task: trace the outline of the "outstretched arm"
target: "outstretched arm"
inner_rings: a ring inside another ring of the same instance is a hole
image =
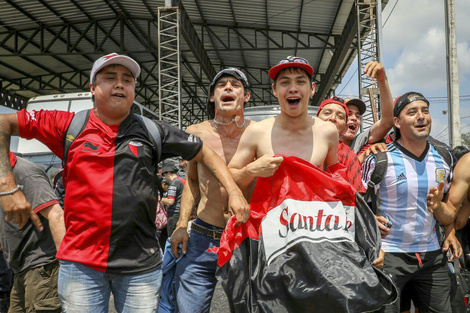
[[[9,160],[9,146],[11,135],[19,135],[18,122],[17,114],[0,114],[0,193],[7,193],[13,191],[17,186],[14,178]],[[34,213],[30,204],[20,189],[15,192],[7,195],[0,196],[0,203],[6,215],[6,221],[16,224],[21,228],[26,224],[29,218],[30,218],[38,230],[42,230],[43,227],[38,216]]]
[[[453,222],[460,208],[465,202],[468,197],[470,185],[470,172],[467,170],[470,166],[470,154],[465,154],[458,162],[453,172],[453,181],[447,197],[446,201],[442,202],[444,190],[444,182],[441,182],[437,188],[431,188],[431,189],[427,197],[427,202],[428,208],[443,225],[446,225]],[[458,224],[466,222],[464,214],[467,214],[468,211],[465,205],[458,219]],[[445,220],[441,222],[440,218],[444,218]],[[455,225],[458,227],[466,224],[461,225]],[[466,217],[468,220],[468,215]]]
[[[176,258],[179,258],[178,249],[178,245],[182,243],[182,253],[186,255],[187,249],[187,244],[189,240],[189,236],[187,231],[188,225],[192,210],[195,208],[200,198],[200,192],[198,184],[198,179],[197,166],[196,162],[193,160],[189,162],[187,170],[186,182],[183,191],[181,201],[180,216],[175,230],[171,236],[170,240],[172,251]]]
[[[384,138],[393,126],[393,98],[390,89],[387,76],[383,65],[376,61],[371,61],[365,66],[364,73],[371,78],[376,79],[379,87],[380,92],[381,114],[381,119],[376,122],[371,128],[369,138],[369,143],[374,143]]]
[[[223,160],[209,147],[203,144],[201,151],[197,154],[194,160],[198,162],[203,163],[220,183],[226,190],[228,195],[228,204],[229,212],[233,215],[235,215],[238,223],[243,223],[247,221],[249,217],[249,206],[242,192],[233,179],[231,174]]]

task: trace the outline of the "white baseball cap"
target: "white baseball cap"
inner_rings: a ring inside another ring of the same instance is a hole
[[[112,53],[101,57],[95,61],[90,74],[90,82],[93,82],[97,72],[106,66],[113,64],[116,64],[124,66],[130,70],[134,77],[134,79],[137,79],[141,71],[140,67],[137,62],[133,59],[129,57],[124,55],[120,55],[116,53]]]

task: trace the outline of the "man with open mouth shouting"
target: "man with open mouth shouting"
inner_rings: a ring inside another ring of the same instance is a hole
[[[365,67],[364,72],[369,77],[377,80],[380,92],[381,118],[372,127],[365,131],[358,134],[361,124],[361,118],[364,114],[367,108],[365,103],[359,99],[350,99],[345,101],[349,110],[349,116],[347,122],[347,127],[345,131],[341,136],[341,141],[352,148],[356,154],[360,155],[361,150],[367,145],[375,143],[383,139],[393,126],[393,99],[390,90],[387,77],[383,65],[375,61],[370,61]]]
[[[269,70],[269,76],[273,81],[272,90],[280,105],[281,113],[277,116],[270,118],[249,126],[241,138],[237,151],[229,165],[234,178],[243,191],[256,176],[266,177],[271,176],[280,164],[267,159],[275,154],[283,154],[299,157],[322,169],[326,169],[327,166],[337,163],[336,151],[338,142],[338,131],[333,124],[308,115],[308,107],[309,99],[315,94],[315,84],[313,80],[313,69],[305,58],[289,56],[279,62]],[[258,162],[265,158],[266,162],[249,163],[256,158]],[[263,167],[266,171],[260,171],[258,167]]]
[[[228,194],[217,179],[213,178],[211,172],[203,163],[191,161],[188,163],[187,180],[182,197],[182,207],[176,229],[170,239],[173,253],[177,258],[181,253],[185,254],[176,264],[175,278],[176,312],[209,312],[216,281],[215,272],[217,268],[217,255],[206,250],[210,248],[219,246],[220,238],[229,217],[234,214],[228,207]],[[243,111],[245,104],[250,100],[249,84],[245,74],[236,68],[228,68],[219,72],[214,78],[209,87],[209,97],[207,105],[207,114],[212,119],[188,127],[187,132],[200,138],[220,156],[226,163],[230,162],[236,150],[242,134],[253,121],[245,120]],[[197,218],[192,222],[190,236],[187,231],[192,209],[197,206]],[[248,211],[236,215],[237,221],[244,222],[248,219],[249,214]],[[159,303],[160,312],[165,312],[163,303]],[[178,251],[178,246],[181,242],[183,251]]]

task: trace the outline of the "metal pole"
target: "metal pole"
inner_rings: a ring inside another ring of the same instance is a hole
[[[446,50],[447,88],[448,100],[449,122],[449,142],[452,147],[455,147],[461,144],[460,111],[459,96],[458,58],[457,57],[457,45],[455,23],[455,9],[454,0],[445,0],[446,18]]]
[[[376,17],[377,41],[377,61],[382,64],[383,64],[382,45],[382,0],[377,1],[376,12]]]
[[[177,62],[177,93],[178,93],[177,97],[177,101],[178,125],[177,123],[178,128],[182,129],[182,116],[181,95],[181,65],[180,60],[181,62],[180,53],[180,15],[179,10],[177,10],[176,21],[177,45],[176,64]]]

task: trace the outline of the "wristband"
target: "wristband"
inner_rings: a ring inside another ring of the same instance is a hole
[[[244,169],[247,175],[251,176],[249,177],[256,178],[248,172],[247,167],[246,165],[244,168]]]
[[[0,192],[0,196],[4,196],[13,194],[14,193],[19,190],[23,190],[23,185],[16,185],[18,186],[14,189],[10,191],[6,192]]]

